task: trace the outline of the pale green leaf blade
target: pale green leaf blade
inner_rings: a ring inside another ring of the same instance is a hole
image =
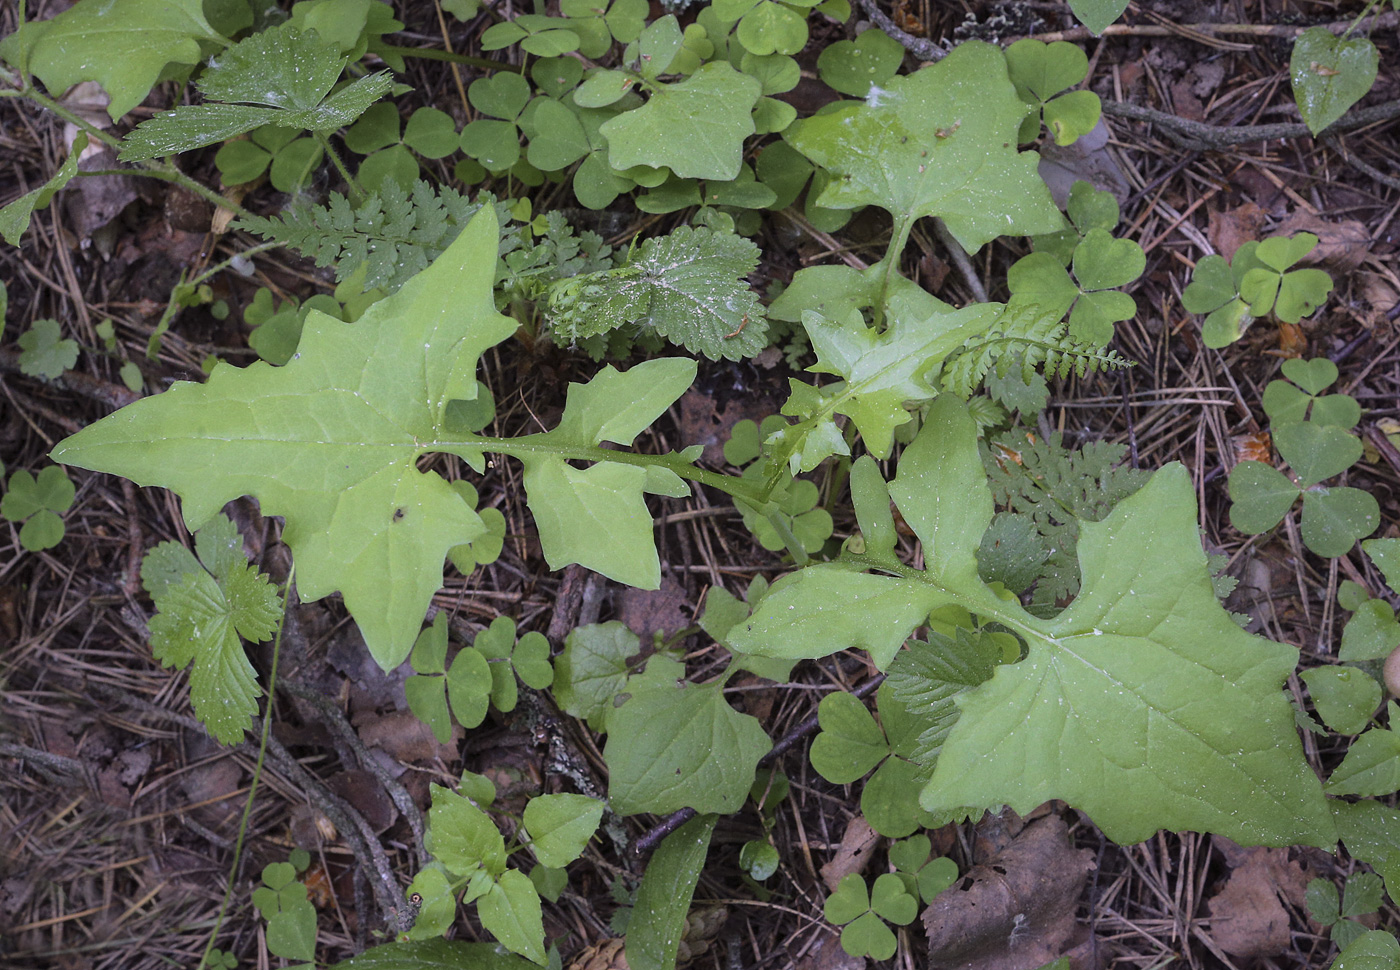
[[[202,0],[84,0],[50,21],[26,24],[0,44],[0,56],[13,65],[26,64],[55,98],[80,81],[97,81],[112,98],[107,111],[114,122],[144,99],[169,64],[197,64],[201,58],[200,42],[223,47],[228,43],[205,19]]]
[[[1362,670],[1351,666],[1327,666],[1312,668],[1300,673],[1300,678],[1306,685],[1319,715],[1329,728],[1343,734],[1358,734],[1365,729],[1381,700],[1382,694],[1381,687],[1374,677]]]
[[[494,876],[506,871],[504,840],[491,818],[464,797],[434,783],[431,788],[432,804],[428,814],[428,829],[425,845],[439,863],[458,876],[466,876],[480,868]]]
[[[496,312],[491,293],[498,236],[494,209],[486,206],[434,264],[348,326],[316,311],[308,315],[299,351],[284,368],[258,363],[241,370],[221,363],[204,386],[178,382],[166,393],[137,402],[58,444],[54,459],[172,489],[184,498],[186,522],[197,527],[231,499],[247,494],[259,499],[264,514],[285,516],[284,538],[297,558],[299,590],[308,601],[340,589],[376,661],[390,669],[408,656],[432,594],[439,588],[446,552],[485,533],[483,523],[442,477],[418,471],[414,463],[423,452],[456,449],[442,429],[448,401],[475,398],[478,355],[516,330],[516,323]]]
[[[858,699],[842,690],[824,696],[819,706],[819,722],[822,730],[813,741],[809,756],[815,770],[833,784],[849,784],[861,778],[890,753],[884,734],[867,708]]]
[[[528,803],[524,812],[524,825],[529,835],[534,853],[541,864],[553,868],[561,868],[578,858],[599,824],[605,804],[599,800],[575,794],[538,795]]]
[[[23,233],[28,229],[33,212],[46,206],[57,191],[62,188],[76,175],[81,155],[88,143],[88,135],[80,132],[75,139],[68,156],[50,179],[43,185],[21,196],[0,209],[0,235],[11,245],[19,245]],[[0,301],[0,332],[3,332],[4,305],[8,298]],[[5,46],[0,42],[0,51]]]
[[[1290,61],[1290,75],[1294,95],[1305,123],[1314,136],[1337,120],[1370,90],[1377,76],[1379,55],[1374,43],[1364,38],[1342,39],[1323,27],[1311,27],[1296,39]]]
[[[731,180],[739,174],[744,140],[756,131],[750,114],[762,91],[759,81],[734,69],[726,62],[705,63],[694,75],[679,83],[661,86],[646,104],[603,123],[600,130],[608,140],[610,164],[617,171],[639,165],[668,168],[679,178]],[[676,137],[676,132],[686,132],[685,137]]]
[[[976,553],[993,513],[993,501],[977,446],[977,429],[964,404],[949,393],[936,398],[923,428],[900,460],[898,473],[889,490],[905,519],[921,541],[927,572],[941,584],[952,589],[978,585]]]
[[[653,520],[643,497],[647,476],[641,467],[601,462],[586,469],[575,469],[559,458],[524,456],[527,500],[538,529],[543,555],[553,570],[575,562],[617,581],[646,590],[660,587],[660,566],[653,535]]]
[[[566,395],[566,406],[557,428],[552,434],[559,439],[587,447],[606,441],[627,446],[687,390],[694,381],[697,368],[696,361],[685,358],[661,358],[643,362],[622,373],[608,364],[586,384],[570,383]]]
[[[628,670],[627,660],[641,651],[639,637],[619,621],[577,627],[566,636],[565,647],[555,664],[555,697],[562,710],[575,717],[587,720],[597,729],[601,729],[605,715],[612,707],[614,697],[625,688]]]
[[[701,686],[672,683],[640,690],[607,717],[608,736],[604,754],[609,770],[609,801],[616,812],[623,815],[642,813],[665,814],[687,807],[703,812],[731,814],[740,810],[751,786],[758,760],[771,749],[771,741],[754,717],[737,712],[725,701],[719,682]]]
[[[961,717],[943,747],[934,776],[920,799],[928,810],[1003,802],[1026,812],[1050,798],[1062,798],[1082,809],[1116,842],[1138,842],[1160,828],[1215,832],[1247,844],[1331,846],[1337,837],[1318,782],[1301,755],[1292,708],[1280,688],[1297,661],[1296,650],[1244,633],[1215,599],[1198,536],[1195,501],[1186,469],[1174,464],[1162,470],[1100,523],[1084,523],[1078,548],[1083,578],[1082,592],[1071,606],[1052,622],[1027,618],[1020,632],[1029,640],[1029,657],[1017,664],[1000,666],[990,682],[963,695]]]
[[[483,927],[509,949],[543,965],[546,959],[541,904],[538,892],[528,877],[517,869],[508,869],[482,898],[478,900],[478,911]]]
[[[1335,795],[1388,796],[1400,788],[1400,736],[1391,730],[1373,729],[1362,734],[1352,742],[1341,765],[1334,771],[1326,786],[1326,792]]]
[[[783,135],[788,142],[835,176],[818,203],[830,208],[851,208],[872,204],[885,208],[899,221],[930,215],[940,215],[965,249],[973,252],[998,235],[1048,233],[1064,228],[1065,222],[1037,173],[1038,156],[1032,152],[1017,153],[1016,134],[1027,109],[1008,78],[1002,51],[984,42],[968,41],[937,63],[872,89],[863,103],[854,103],[793,125]]]
[[[707,815],[692,819],[665,838],[646,867],[626,936],[626,958],[632,970],[674,970],[679,946],[683,937],[695,887],[702,871],[717,816]]]
[[[807,568],[777,581],[750,618],[731,629],[727,638],[736,650],[751,654],[798,659],[816,659],[853,646],[867,649],[878,668],[885,668],[915,627],[923,623],[930,611],[951,601],[940,589],[920,582],[854,572],[845,566],[824,564]]]

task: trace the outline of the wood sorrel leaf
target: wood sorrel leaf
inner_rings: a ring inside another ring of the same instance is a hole
[[[389,670],[408,656],[432,594],[440,587],[446,552],[485,533],[485,525],[453,488],[434,472],[418,472],[415,463],[424,452],[447,451],[480,463],[481,452],[443,433],[448,401],[475,398],[478,355],[515,332],[516,322],[495,312],[491,291],[498,237],[494,208],[485,207],[434,264],[349,325],[314,310],[307,317],[299,351],[284,368],[258,362],[242,370],[221,362],[204,385],[178,382],[166,393],[136,402],[58,444],[54,460],[169,488],[183,497],[186,523],[196,529],[228,502],[246,493],[259,499],[264,514],[285,516],[284,538],[297,558],[299,592],[310,601],[340,589],[376,661]]]
[[[973,252],[998,235],[1050,233],[1066,226],[1037,170],[1038,156],[1032,152],[1016,152],[1016,136],[1028,106],[1016,95],[1000,50],[984,42],[970,41],[959,46],[945,60],[871,89],[864,102],[852,102],[794,125],[784,133],[785,140],[835,176],[817,201],[822,207],[846,209],[873,204],[888,210],[898,223],[928,215],[939,215],[964,248]]]

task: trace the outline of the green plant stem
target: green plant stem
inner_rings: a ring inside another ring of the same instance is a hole
[[[920,583],[938,590],[946,600],[988,620],[999,623],[1027,639],[1048,640],[1047,634],[1026,624],[1023,618],[1025,614],[1017,602],[1014,612],[983,583],[977,582],[970,590],[954,586],[944,586],[933,579],[930,572],[900,563],[895,565],[886,560],[878,560],[862,555],[848,553],[844,558],[848,561],[860,563],[873,572],[892,574],[906,581]]]
[[[251,256],[280,246],[280,243],[269,241],[257,245],[231,256],[189,280],[182,279],[177,286],[186,286],[195,287],[228,267],[234,260]],[[148,339],[147,358],[153,359],[158,351],[161,339],[183,306],[175,299],[173,291],[160,320]]]
[[[700,469],[681,459],[677,454],[654,455],[606,449],[601,447],[570,447],[558,445],[549,440],[546,433],[513,438],[477,438],[456,442],[435,442],[427,446],[432,450],[454,453],[487,451],[516,457],[541,456],[596,462],[607,461],[644,467],[660,467],[671,471],[682,478],[715,488],[733,497],[740,498],[766,514],[772,487],[758,488],[740,478]]]
[[[258,754],[239,826],[225,892],[214,926],[196,970],[202,970],[206,967],[228,908],[240,865],[242,850],[255,797],[260,781],[271,732],[271,706],[275,692],[283,629],[286,618],[287,600],[295,575],[295,563],[293,563],[283,590],[283,609],[273,642],[273,653],[269,677],[269,689],[267,693],[269,709],[263,721]]]
[[[169,162],[145,161],[140,168],[78,172],[80,176],[113,175],[138,175],[175,183],[209,201],[218,207],[229,209],[241,217],[250,216],[249,212],[181,171]],[[94,125],[53,99],[28,86],[14,91],[0,92],[12,96],[21,96],[31,100],[87,133],[91,137],[116,150],[120,150],[122,143],[117,137]]]
[[[1340,40],[1346,40],[1351,34],[1372,11],[1378,4],[1380,0],[1369,0],[1362,11],[1340,35]]]
[[[524,73],[524,66],[501,62],[481,57],[461,54],[434,48],[416,48],[391,45],[385,45],[379,49],[403,56],[440,61],[476,67],[484,70],[505,71],[516,73]]]
[[[906,246],[916,218],[912,214],[904,213],[895,219],[890,246],[886,254],[879,299],[874,309],[876,327],[882,326],[884,311],[893,277],[897,272],[900,257]]]
[[[323,131],[315,131],[315,136],[321,144],[324,151],[331,159],[334,165],[346,181],[349,191],[357,203],[363,202],[366,194],[358,182],[351,174],[338,153],[331,144],[328,135]]]

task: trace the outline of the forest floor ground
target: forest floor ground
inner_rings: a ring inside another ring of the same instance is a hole
[[[1114,349],[1138,363],[1128,371],[1057,383],[1042,426],[1071,442],[1124,442],[1140,468],[1183,462],[1197,486],[1204,540],[1240,582],[1228,606],[1252,617],[1252,629],[1313,655],[1334,653],[1342,627],[1334,596],[1341,579],[1368,579],[1361,555],[1323,561],[1302,548],[1294,518],[1270,535],[1246,538],[1228,525],[1225,472],[1261,440],[1261,393],[1285,356],[1329,356],[1341,369],[1339,388],[1360,400],[1368,452],[1349,480],[1378,498],[1388,536],[1400,515],[1400,457],[1380,429],[1400,414],[1399,144],[1394,121],[1321,143],[1302,137],[1194,151],[1156,127],[1108,114],[1109,144],[1089,158],[1061,151],[1061,163],[1112,188],[1122,201],[1123,228],[1147,253],[1147,272],[1131,289],[1140,313],[1119,327]],[[23,551],[14,525],[0,529],[0,967],[123,970],[197,965],[224,895],[257,745],[218,746],[191,718],[185,681],[153,661],[145,627],[153,609],[138,580],[142,554],[161,540],[189,540],[172,494],[74,470],[78,492],[61,545],[40,554]],[[205,357],[252,361],[241,313],[259,285],[302,300],[332,285],[325,272],[282,252],[259,255],[252,278],[220,273],[213,289],[234,311],[221,321],[201,306],[183,311],[151,360],[145,344],[178,278],[249,246],[242,234],[214,234],[205,204],[156,183],[114,177],[79,181],[38,217],[23,246],[0,249],[10,311],[0,356],[0,457],[7,471],[43,468],[53,444],[132,398],[116,375],[123,360],[137,363],[150,391],[200,376]],[[1137,846],[1117,847],[1075,812],[1049,805],[1093,863],[1080,891],[1043,930],[1078,968],[1323,967],[1335,952],[1301,903],[1307,878],[1343,876],[1353,864],[1315,850],[1244,850],[1211,836],[1163,833]],[[452,784],[464,768],[489,774],[509,801],[550,785],[547,745],[510,715],[442,745],[404,708],[404,669],[385,674],[371,662],[337,598],[293,606],[281,676],[334,697],[330,714],[283,692],[276,696],[274,738],[324,786],[349,801],[378,835],[402,881],[414,871],[407,824],[331,721],[338,719],[380,756],[422,808],[431,782]],[[708,587],[741,591],[753,575],[780,576],[782,560],[756,547],[731,507],[704,494],[655,505],[665,583],[653,594],[622,588],[577,570],[547,571],[510,462],[500,462],[479,484],[483,502],[504,512],[509,532],[501,560],[464,577],[452,571],[434,602],[466,636],[502,614],[555,640],[577,623],[619,618],[645,638],[691,626]],[[1340,19],[1359,5],[1236,1],[1143,3],[1108,38],[1088,41],[1092,87],[1103,97],[1222,127],[1297,120],[1287,78],[1293,19]],[[824,783],[798,746],[782,764],[794,784],[772,834],[784,862],[763,903],[739,881],[738,847],[763,833],[752,811],[721,821],[697,896],[728,915],[696,967],[836,970],[864,964],[842,953],[820,912],[830,884],[873,844],[862,840],[857,790]],[[249,966],[270,965],[249,895],[262,866],[300,845],[313,852],[323,960],[348,957],[363,938],[352,859],[307,792],[276,764],[265,765],[219,943]],[[1260,323],[1226,351],[1207,350],[1179,298],[1195,259],[1264,235],[1302,230],[1320,236],[1319,259],[1338,284],[1324,308],[1296,329]],[[660,450],[703,442],[712,463],[733,422],[775,412],[790,374],[780,356],[763,364],[703,364],[699,383],[641,446]],[[564,349],[509,343],[484,360],[484,379],[496,388],[502,435],[553,426],[568,379],[585,379],[596,365]],[[594,844],[545,922],[567,965],[607,968],[614,910],[613,883],[640,865]],[[777,213],[757,239],[765,254],[754,287],[788,280],[797,268],[848,258],[875,262],[888,240],[888,223],[865,215],[833,238]],[[62,126],[13,100],[0,101],[0,204],[48,178],[65,150]],[[51,383],[20,374],[14,337],[47,316],[85,348],[73,372]],[[1016,846],[1029,821],[1009,814],[932,833],[936,847],[968,870]],[[820,691],[754,682],[741,701],[777,739],[813,714]],[[921,229],[905,257],[911,276],[956,306],[973,298],[965,275]],[[280,580],[290,565],[275,523],[246,499],[229,507],[260,566]],[[617,243],[679,223],[638,214],[624,199],[609,213],[568,212]],[[931,37],[949,36],[968,11],[987,19],[986,4],[915,1],[900,8]],[[420,96],[463,119],[458,88],[447,65],[421,60],[409,69]],[[1363,105],[1400,98],[1394,14],[1372,35],[1381,48],[1382,75]],[[995,299],[1021,244],[1011,240],[976,253],[971,268]],[[800,666],[797,687],[851,686],[866,668],[853,660]],[[1008,967],[1015,925],[990,927],[978,968]],[[432,6],[404,12],[410,44],[442,43]],[[596,741],[581,724],[565,724],[567,743],[605,785]],[[1037,34],[1074,27],[1062,3],[1036,3]],[[916,923],[891,967],[925,966]],[[1021,842],[1055,897],[1055,858]],[[535,193],[536,213],[571,203],[549,185]],[[265,212],[285,201],[264,186],[246,200]],[[1182,26],[1214,22],[1277,29],[1204,32]],[[118,344],[108,352],[93,328],[111,318]],[[191,171],[217,187],[211,151]],[[1304,735],[1315,767],[1337,757]],[[455,26],[453,48],[473,51],[467,25]],[[694,658],[717,648],[699,635],[686,642]],[[812,51],[846,27],[816,29]],[[14,6],[4,7],[0,34],[14,30]],[[268,664],[267,647],[251,650],[260,671]],[[630,819],[634,839],[650,822]]]

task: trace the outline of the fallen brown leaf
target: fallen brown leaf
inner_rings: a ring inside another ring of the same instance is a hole
[[[1306,886],[1312,875],[1290,849],[1244,848],[1220,836],[1214,836],[1211,845],[1221,853],[1232,870],[1221,891],[1206,902],[1211,919],[1210,936],[1224,953],[1247,960],[1279,955],[1287,951],[1290,945],[1290,917],[1285,901],[1297,909],[1303,908]]]
[[[835,892],[842,878],[849,874],[862,872],[868,864],[881,838],[869,825],[863,816],[856,815],[849,823],[834,857],[820,868],[821,876],[829,891]]]
[[[1067,825],[1057,816],[1047,816],[1028,825],[1003,851],[984,864],[972,868],[955,885],[938,896],[921,917],[929,939],[929,970],[1032,970],[1064,954],[1077,928],[1075,913],[1088,871],[1093,867],[1093,851],[1073,849],[1067,837]]]

